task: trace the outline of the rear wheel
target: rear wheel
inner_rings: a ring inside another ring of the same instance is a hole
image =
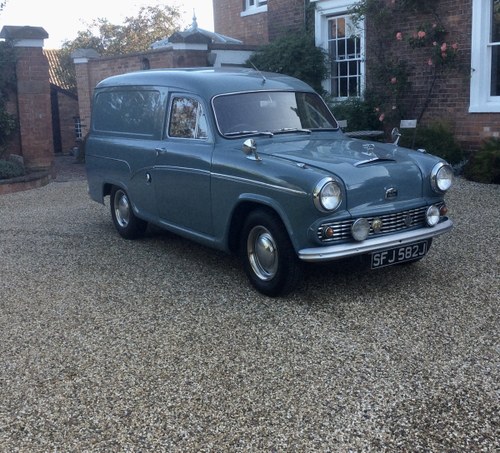
[[[118,187],[114,187],[110,196],[110,205],[113,222],[118,232],[123,238],[130,239],[135,239],[143,235],[147,227],[147,222],[135,216],[130,200],[125,190]]]
[[[296,255],[287,233],[279,218],[273,213],[261,210],[250,213],[243,227],[240,245],[240,252],[246,274],[254,287],[260,292],[271,297],[285,295],[293,290],[300,279],[301,273],[301,264]]]

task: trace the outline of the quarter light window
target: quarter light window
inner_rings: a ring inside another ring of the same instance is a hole
[[[207,131],[208,130],[206,117],[203,111],[202,105],[196,100],[188,97],[175,97],[172,102],[171,116],[168,134],[171,137],[197,139],[207,139],[208,136]]]

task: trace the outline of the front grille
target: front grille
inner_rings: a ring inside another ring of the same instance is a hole
[[[389,234],[413,228],[425,226],[425,214],[428,207],[424,206],[419,208],[377,216],[369,217],[365,217],[371,225],[374,219],[380,219],[382,222],[382,228],[377,232],[370,228],[369,236]],[[325,243],[352,240],[351,231],[351,227],[356,219],[352,219],[336,222],[324,223],[318,228],[317,233],[319,240]],[[324,230],[330,227],[334,230],[334,235],[326,239],[323,234]]]

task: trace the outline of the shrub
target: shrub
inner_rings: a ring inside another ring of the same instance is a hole
[[[337,120],[347,120],[347,126],[346,131],[369,130],[380,130],[383,124],[379,121],[373,106],[368,103],[357,98],[350,98],[344,102],[328,103]]]
[[[328,74],[327,64],[326,66],[327,55],[323,50],[315,46],[314,38],[305,32],[290,34],[278,39],[267,45],[263,46],[255,53],[250,58],[247,62],[248,66],[255,66],[258,70],[274,72],[289,75],[297,78],[312,86],[317,91],[321,93],[324,91],[321,84]]]
[[[8,179],[21,176],[25,173],[23,167],[18,164],[10,161],[0,160],[0,179]]]
[[[413,136],[413,132],[407,133],[403,130],[403,135],[400,142],[402,146],[425,149],[429,153],[438,156],[442,158],[452,165],[458,165],[464,161],[464,153],[460,145],[455,139],[450,126],[443,122],[437,122],[429,126],[421,126],[417,127],[415,141],[412,147]]]
[[[470,157],[469,161],[464,168],[464,175],[467,179],[478,182],[500,184],[500,139],[493,138],[484,142],[482,148]]]

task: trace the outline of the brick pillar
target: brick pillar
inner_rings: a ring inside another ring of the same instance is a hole
[[[90,124],[92,100],[94,87],[91,81],[90,73],[89,60],[99,58],[100,55],[93,49],[79,49],[72,53],[72,57],[75,65],[76,78],[77,84],[77,90],[79,105],[79,110],[82,132],[82,137],[85,137],[89,130]]]
[[[21,151],[27,168],[33,170],[50,169],[54,161],[54,155],[52,133],[52,120],[49,75],[49,67],[47,59],[43,53],[43,40],[49,36],[44,29],[39,27],[28,27],[4,26],[0,35],[7,40],[11,40],[16,48],[17,61],[16,66],[18,114],[21,140]]]

